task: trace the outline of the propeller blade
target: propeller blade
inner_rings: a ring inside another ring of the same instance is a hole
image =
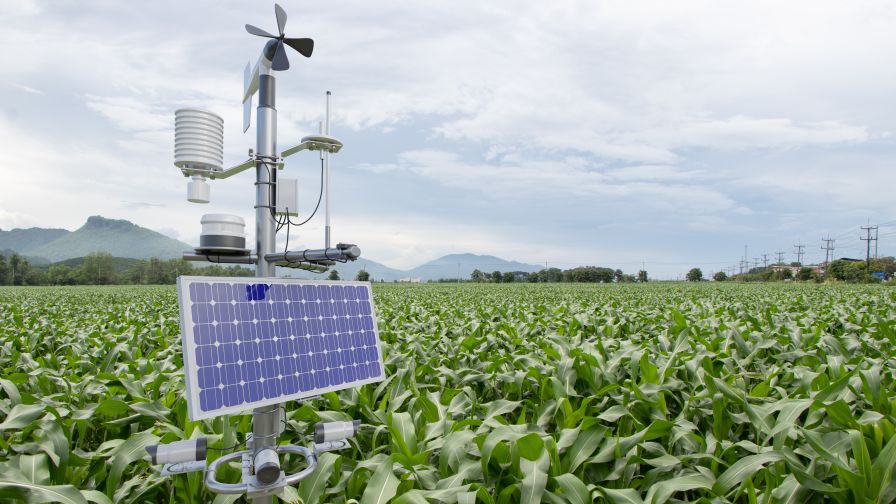
[[[245,27],[247,32],[254,35],[263,37],[272,38],[277,38],[277,36],[271,34],[266,31],[249,24],[246,24]]]
[[[311,57],[313,51],[314,45],[313,39],[307,38],[287,38],[283,40],[285,43],[301,54],[306,57]]]
[[[283,9],[279,4],[275,4],[275,12],[277,20],[279,31],[280,36],[284,36],[284,31],[287,18],[286,12]]]
[[[283,71],[289,69],[290,65],[288,60],[284,46],[284,42],[282,40],[277,42],[277,46],[272,60],[272,64],[271,68],[276,71]]]

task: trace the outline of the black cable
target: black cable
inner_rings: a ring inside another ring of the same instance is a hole
[[[207,447],[207,450],[226,451],[228,451],[243,446],[243,444],[237,444],[229,447],[219,448],[211,447]]]
[[[321,179],[319,197],[318,201],[313,211],[309,217],[300,223],[293,223],[287,214],[287,223],[297,226],[301,226],[305,224],[311,220],[315,215],[319,208],[322,199],[324,184],[324,162],[325,161],[321,160]]]

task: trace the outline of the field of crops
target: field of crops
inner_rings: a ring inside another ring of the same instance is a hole
[[[361,419],[364,425],[351,450],[324,454],[314,475],[283,497],[300,502],[506,503],[819,502],[896,502],[896,289],[874,286],[659,284],[633,285],[477,285],[378,285],[374,289],[389,378],[380,384],[288,405],[288,427],[282,442],[307,443],[316,420]],[[212,447],[231,447],[249,430],[249,415],[192,423],[186,420],[175,292],[173,286],[0,289],[0,500],[83,502],[234,502],[206,492],[199,474],[162,479],[144,458],[144,445],[210,434]],[[235,468],[222,476],[238,480]]]

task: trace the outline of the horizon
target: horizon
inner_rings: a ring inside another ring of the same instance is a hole
[[[835,238],[836,257],[865,257],[858,226],[880,224],[879,252],[891,256],[896,242],[896,203],[892,198],[894,69],[879,62],[892,60],[896,11],[887,2],[762,4],[741,5],[700,2],[640,5],[511,3],[408,9],[397,3],[338,2],[339,17],[290,0],[288,34],[315,38],[315,54],[308,60],[291,55],[293,69],[277,74],[281,149],[317,130],[327,89],[333,92],[333,131],[346,145],[332,160],[333,239],[359,244],[365,257],[402,271],[452,253],[490,255],[533,265],[606,266],[633,272],[644,267],[653,278],[677,278],[696,265],[708,273],[735,264],[748,244],[748,260],[782,250],[790,263],[794,244],[806,244],[804,263],[819,263],[823,236]],[[0,41],[6,49],[0,58],[0,144],[4,149],[0,190],[0,228],[55,227],[74,230],[95,213],[129,221],[188,243],[197,243],[202,213],[241,214],[253,241],[251,176],[210,182],[212,203],[201,207],[185,202],[185,179],[172,164],[174,109],[187,106],[207,107],[225,118],[225,167],[241,162],[255,135],[240,133],[242,69],[262,44],[243,30],[245,22],[269,29],[273,22],[271,5],[235,2],[161,3],[143,6],[139,17],[123,6],[94,1],[74,6],[31,0],[8,5],[1,15]],[[319,172],[313,155],[290,158],[283,175],[300,178],[299,205],[304,214],[316,202]],[[324,239],[321,218],[290,239],[297,246],[318,247]]]

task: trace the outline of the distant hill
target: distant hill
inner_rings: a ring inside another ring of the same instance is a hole
[[[528,264],[513,261],[509,261],[490,255],[479,255],[468,253],[464,254],[450,254],[428,262],[408,271],[407,276],[425,279],[456,278],[469,279],[475,269],[489,273],[497,270],[503,272],[513,271],[534,272],[540,271],[543,267],[538,265]]]
[[[447,279],[453,279],[457,278],[459,270],[461,279],[469,279],[473,270],[478,269],[484,272],[492,272],[496,270],[504,272],[513,271],[538,272],[542,266],[511,261],[488,255],[477,255],[469,254],[450,254],[428,262],[409,270],[403,270],[392,268],[362,257],[355,261],[336,265],[332,268],[338,271],[342,279],[349,280],[354,278],[359,270],[364,269],[369,273],[372,279],[390,281],[405,279],[418,279],[423,282],[430,280]],[[278,274],[302,278],[320,278],[322,276],[296,270],[288,270],[284,268],[278,268]]]
[[[124,220],[109,219],[99,216],[91,216],[83,226],[74,231],[59,229],[35,228],[0,231],[0,248],[6,256],[14,252],[23,255],[34,265],[62,262],[71,267],[77,267],[83,262],[83,258],[93,252],[103,252],[111,254],[115,259],[115,268],[120,271],[131,268],[137,259],[156,257],[164,259],[180,258],[183,252],[193,249],[190,245]],[[343,279],[353,279],[361,269],[365,269],[374,280],[392,281],[406,279],[417,279],[421,281],[462,278],[469,279],[473,270],[477,269],[487,273],[497,270],[503,272],[513,271],[534,272],[541,270],[541,266],[502,259],[494,256],[467,253],[447,255],[408,270],[393,268],[363,256],[356,261],[333,266]],[[303,271],[278,267],[277,275],[304,278],[320,278],[323,276]],[[200,267],[206,263],[194,263]]]
[[[31,251],[70,233],[67,229],[47,228],[34,228],[18,229],[7,230],[9,231],[0,230],[0,250],[10,250],[20,254],[30,255]]]
[[[28,255],[43,257],[53,262],[73,258],[82,257],[97,251],[106,252],[116,257],[143,259],[157,257],[165,259],[180,257],[184,251],[192,250],[192,246],[148,229],[136,225],[126,220],[115,220],[92,215],[82,227],[72,232],[66,232],[55,239],[27,251]]]

